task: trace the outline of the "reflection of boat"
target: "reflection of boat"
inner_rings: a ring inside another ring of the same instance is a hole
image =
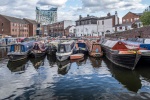
[[[87,44],[89,55],[93,57],[102,57],[103,55],[103,54],[100,43],[96,41],[92,40],[93,41],[87,40],[86,44]]]
[[[63,75],[67,74],[71,66],[70,60],[66,60],[62,62],[57,61],[59,62],[57,62],[58,68],[58,74],[62,74]]]
[[[41,56],[43,57],[35,58],[30,58],[30,60],[35,68],[36,69],[40,68],[39,67],[44,65],[44,62],[45,56]]]
[[[47,55],[47,60],[48,58],[49,64],[52,68],[53,66],[56,62],[57,58],[56,59],[56,55]]]
[[[17,62],[8,61],[7,67],[8,67],[10,71],[11,69],[11,73],[12,72],[24,71],[26,68],[26,64],[28,61],[28,59],[24,59],[26,60],[17,61]]]
[[[102,58],[97,58],[89,57],[90,60],[93,67],[101,67]]]
[[[70,60],[72,64],[73,63],[75,62],[78,66],[80,66],[83,64],[86,64],[86,59],[87,61],[88,56],[84,56],[83,58],[79,59]]]
[[[118,66],[114,64],[107,59],[105,58],[103,58],[104,63],[105,63],[110,70],[109,70],[112,74],[112,76],[116,79],[124,86],[129,90],[135,92],[137,92],[140,88],[141,90],[142,84],[141,85],[140,75],[136,72],[138,71],[132,71],[124,69],[120,67],[115,67]]]
[[[47,48],[43,42],[39,41],[40,42],[35,42],[33,48],[31,52],[31,55],[36,58],[36,57],[40,57],[45,55],[47,51]]]
[[[33,43],[35,42],[31,41],[30,42],[26,42],[13,44],[10,46],[10,50],[7,55],[10,61],[16,61],[26,59],[30,53],[33,46]]]

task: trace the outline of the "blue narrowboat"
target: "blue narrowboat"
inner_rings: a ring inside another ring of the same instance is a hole
[[[22,60],[27,58],[31,51],[33,47],[34,41],[28,41],[30,42],[26,42],[13,44],[10,46],[10,50],[8,54],[7,55],[10,61],[17,61]]]

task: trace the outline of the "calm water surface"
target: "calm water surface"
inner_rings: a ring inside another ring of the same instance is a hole
[[[30,99],[35,100],[59,100],[63,99],[68,100],[93,100],[97,99],[108,100],[133,100],[150,99],[150,67],[141,66],[137,67],[135,71],[120,68],[116,66],[109,61],[105,58],[101,58],[97,59],[90,57],[86,57],[83,59],[76,61],[72,61],[68,60],[63,62],[58,62],[55,56],[46,56],[41,58],[35,59],[29,59],[19,62],[13,63],[9,61],[6,56],[8,49],[4,48],[0,48],[0,99],[5,100],[13,100],[11,99],[20,100],[26,100]]]

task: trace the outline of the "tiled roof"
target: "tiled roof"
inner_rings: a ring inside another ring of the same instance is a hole
[[[132,25],[134,23],[129,22],[128,23],[120,24],[114,25],[117,26],[123,26]]]
[[[107,16],[98,18],[98,20],[110,19],[111,18],[115,17],[115,15],[110,15],[112,16]]]
[[[23,19],[28,22],[33,24],[37,24],[38,23],[34,20],[29,19],[25,18]]]
[[[8,16],[4,15],[0,15],[1,16],[2,16],[11,22],[18,23],[27,24],[27,22],[22,19],[13,17]]]
[[[84,17],[76,21],[80,21],[92,19],[98,19],[98,17],[92,16],[86,16],[88,17]]]

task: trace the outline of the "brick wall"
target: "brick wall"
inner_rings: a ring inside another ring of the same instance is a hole
[[[150,38],[150,26],[148,26],[144,27],[135,29],[122,32],[110,34],[106,34],[106,37],[113,38],[117,38],[121,37],[128,38],[134,38],[138,36],[140,36],[142,38]]]

